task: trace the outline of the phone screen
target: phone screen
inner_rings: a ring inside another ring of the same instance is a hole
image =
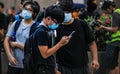
[[[76,31],[72,31],[69,35],[70,36],[72,36],[75,32]]]

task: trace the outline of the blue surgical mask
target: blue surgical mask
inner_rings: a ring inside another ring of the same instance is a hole
[[[32,13],[31,12],[24,9],[22,11],[22,15],[24,19],[28,20],[28,19],[32,18]]]
[[[70,21],[72,18],[72,14],[70,13],[65,13],[64,23],[65,21],[66,23]]]
[[[55,23],[51,25],[48,27],[52,30],[54,30],[58,28],[59,26],[60,25]]]

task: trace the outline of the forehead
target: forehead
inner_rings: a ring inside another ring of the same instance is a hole
[[[24,7],[27,8],[31,8],[32,9],[31,5],[29,4],[28,4]]]

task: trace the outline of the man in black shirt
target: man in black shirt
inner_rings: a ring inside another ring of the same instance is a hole
[[[3,12],[4,5],[1,1],[0,3],[0,29],[3,29],[5,26],[5,14]]]
[[[0,4],[0,73],[1,71],[1,56],[2,46],[3,48],[2,43],[2,39],[4,36],[4,30],[5,20],[5,16],[3,12],[2,11],[4,7],[4,5],[1,1]]]
[[[38,32],[35,32],[35,39],[34,44],[35,42],[35,48],[33,52],[34,57],[36,64],[37,62],[38,68],[35,74],[55,74],[55,62],[53,54],[61,47],[69,42],[69,41],[71,37],[67,36],[63,36],[61,40],[55,45],[52,48],[52,39],[50,35],[50,34],[47,33],[51,30],[49,29],[53,29],[52,25],[53,26],[58,24],[56,23],[60,23],[63,22],[64,18],[64,12],[57,6],[51,6],[47,8],[45,12],[43,20],[40,24],[40,27]],[[55,29],[55,26],[54,28]]]
[[[112,23],[110,26],[102,25],[101,25],[97,28],[100,30],[105,30],[107,32],[108,38],[106,41],[106,45],[105,58],[105,66],[108,71],[108,74],[120,74],[120,69],[118,60],[119,60],[120,43],[120,8],[115,9],[115,3],[112,1],[104,1],[103,5],[102,6],[103,9],[107,11],[106,12],[110,15],[112,15]]]
[[[88,19],[89,19],[89,17],[93,18],[97,16],[98,15],[100,14],[96,11],[97,9],[97,0],[87,0],[87,10],[83,12],[80,16],[80,19],[85,19],[83,20]]]
[[[97,51],[97,49],[93,34],[91,32],[88,26],[84,21],[77,19],[72,18],[71,11],[72,5],[72,1],[70,0],[64,0],[60,2],[60,6],[65,12],[65,17],[64,22],[60,25],[59,26],[57,29],[57,35],[56,42],[60,42],[58,41],[60,40],[62,36],[67,35],[67,36],[73,31],[75,31],[71,38],[69,43],[66,45],[60,48],[60,50],[58,50],[57,54],[58,70],[63,74],[87,74],[89,73],[88,68],[88,57],[87,52],[88,46],[89,46],[92,53],[92,58],[93,56],[91,63],[91,68],[94,69],[98,69],[99,67]]]

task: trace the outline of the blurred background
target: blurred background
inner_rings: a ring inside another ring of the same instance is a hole
[[[14,6],[16,11],[20,10],[19,9],[19,5],[21,0],[0,0],[2,2],[6,5],[5,6],[4,10],[8,9],[9,7]],[[40,5],[41,6],[41,10],[44,8],[48,7],[49,5],[53,4],[58,0],[31,0],[33,1],[37,1]],[[86,1],[88,0],[72,0],[75,2],[81,4],[86,4]],[[115,2],[117,7],[120,7],[120,0],[111,0]],[[102,4],[104,0],[97,0],[97,2],[100,8],[101,3]]]
[[[0,0],[0,2],[3,2],[4,6],[3,12],[7,12],[5,11],[11,7],[14,7],[15,8],[15,12],[18,12],[19,10],[21,0]],[[50,5],[54,4],[59,0],[30,0],[33,1],[37,1],[40,5],[41,11],[42,11]],[[102,60],[104,59],[104,51],[99,51],[99,55],[98,53],[100,64],[101,64],[101,68],[94,74],[106,74],[105,71],[104,65]],[[1,59],[2,61],[1,66],[2,64],[1,71],[2,69],[2,74],[6,74],[7,67],[7,63],[8,63],[6,55],[4,51],[2,52],[1,53]],[[84,8],[86,7],[86,4],[87,0],[73,0],[75,4],[77,4]],[[100,10],[101,6],[105,0],[97,0],[98,8],[99,11],[102,11]],[[110,1],[114,1],[116,3],[116,7],[120,7],[120,0],[107,0]],[[89,53],[88,51],[89,55],[91,54]],[[89,57],[91,59],[90,55]]]

